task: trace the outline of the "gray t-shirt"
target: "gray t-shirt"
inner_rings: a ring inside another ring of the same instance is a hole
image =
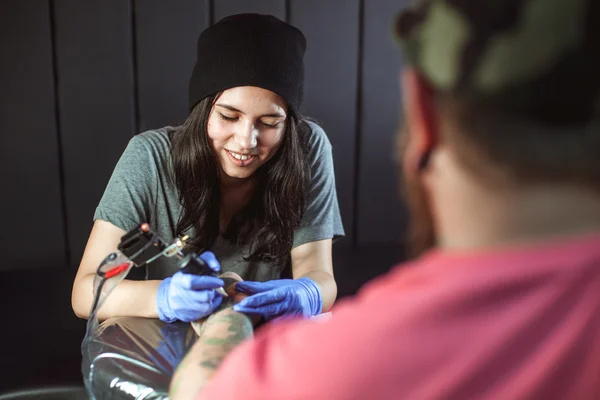
[[[170,169],[170,141],[168,133],[175,128],[167,127],[161,129],[148,131],[135,136],[130,141],[116,166],[94,215],[94,220],[104,220],[128,232],[141,223],[146,222],[165,240],[169,242],[174,239],[182,207]],[[311,133],[308,141],[309,149],[308,159],[312,174],[308,205],[300,226],[294,233],[293,247],[318,240],[333,239],[344,235],[336,192],[331,145],[324,131],[316,124],[309,122]],[[279,278],[287,265],[279,266],[267,263],[249,262],[242,258],[249,256],[249,245],[239,246],[219,236],[211,249],[219,260],[223,271],[234,271],[245,280],[264,281]],[[145,279],[163,279],[174,274],[178,268],[176,259],[163,257],[149,264],[145,273]]]

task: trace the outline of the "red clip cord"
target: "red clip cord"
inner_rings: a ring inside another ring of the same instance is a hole
[[[129,268],[129,264],[128,262],[117,266],[110,270],[105,273],[105,279],[108,279],[120,274],[121,273],[125,271]]]

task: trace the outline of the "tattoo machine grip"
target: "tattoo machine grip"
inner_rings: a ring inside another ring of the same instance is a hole
[[[179,264],[181,272],[190,274],[201,275],[206,275],[211,276],[218,277],[218,273],[211,269],[207,263],[200,257],[195,253],[192,252],[187,254]],[[225,297],[229,296],[223,288],[219,288],[215,290]]]

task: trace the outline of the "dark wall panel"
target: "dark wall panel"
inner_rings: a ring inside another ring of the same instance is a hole
[[[345,243],[351,243],[353,234],[354,181],[356,126],[356,116],[359,40],[359,0],[291,0],[290,22],[302,30],[307,38],[307,52],[305,58],[306,71],[305,82],[305,96],[303,114],[317,119],[325,130],[333,146],[337,190],[344,226],[347,234]]]
[[[199,33],[209,25],[209,0],[181,0],[168,2],[163,0],[135,0],[135,21],[137,68],[137,80],[139,99],[139,130],[143,131],[170,125],[177,125],[184,120],[188,112],[188,83],[196,58],[196,44]]]
[[[25,2],[18,0],[5,0],[0,2],[0,46],[2,50],[2,58],[0,62],[0,168],[3,178],[0,202],[2,213],[2,228],[0,232],[0,248],[2,252],[1,270],[30,268],[61,267],[65,265],[65,250],[64,229],[61,208],[61,196],[53,79],[51,30],[49,9],[46,1]]]
[[[394,243],[399,241],[404,225],[404,210],[398,195],[397,184],[397,169],[394,157],[394,138],[400,119],[400,107],[399,78],[401,61],[399,49],[393,39],[391,25],[393,16],[404,6],[409,4],[411,0],[365,0],[362,71],[362,116],[361,133],[358,214],[359,235],[358,240],[359,245],[370,244]]]
[[[83,1],[77,0],[59,0],[54,2],[55,8],[57,61],[59,83],[58,87],[60,116],[62,131],[68,223],[72,262],[78,265],[91,228],[93,214],[115,165],[126,144],[135,131],[134,80],[132,41],[132,17],[130,2],[121,0]]]
[[[222,18],[226,16],[241,13],[248,13],[271,14],[283,20],[285,19],[285,0],[214,0],[214,22],[218,22]]]
[[[131,135],[144,130],[181,122],[187,114],[187,84],[194,62],[197,36],[209,23],[232,13],[256,12],[273,14],[298,26],[307,35],[305,102],[302,111],[322,124],[333,144],[338,193],[346,230],[351,240],[354,232],[359,245],[396,243],[404,228],[404,211],[396,189],[396,167],[393,156],[393,137],[397,127],[399,107],[398,77],[401,58],[390,32],[391,17],[411,0],[346,0],[184,0],[172,3],[156,0],[114,0],[81,2],[76,0],[34,1],[30,13],[16,0],[2,2],[2,41],[8,57],[0,64],[2,75],[2,117],[0,127],[3,132],[0,162],[7,172],[8,185],[19,192],[18,200],[5,197],[1,200],[4,208],[21,210],[9,214],[4,237],[6,243],[28,229],[22,218],[40,221],[53,243],[48,242],[47,251],[60,255],[68,245],[74,264],[78,263],[91,227],[93,213],[115,164]],[[62,160],[68,241],[65,245],[61,197],[61,156]],[[40,196],[46,199],[40,209],[34,199]],[[53,71],[58,77],[55,94]],[[33,186],[30,176],[40,176]],[[22,160],[30,155],[30,161],[24,166]],[[40,146],[26,148],[32,142]]]

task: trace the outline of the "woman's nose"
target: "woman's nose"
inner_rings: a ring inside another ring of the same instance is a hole
[[[258,130],[253,123],[249,123],[245,124],[240,124],[239,128],[235,135],[235,139],[236,143],[240,146],[240,150],[250,150],[257,146]]]

